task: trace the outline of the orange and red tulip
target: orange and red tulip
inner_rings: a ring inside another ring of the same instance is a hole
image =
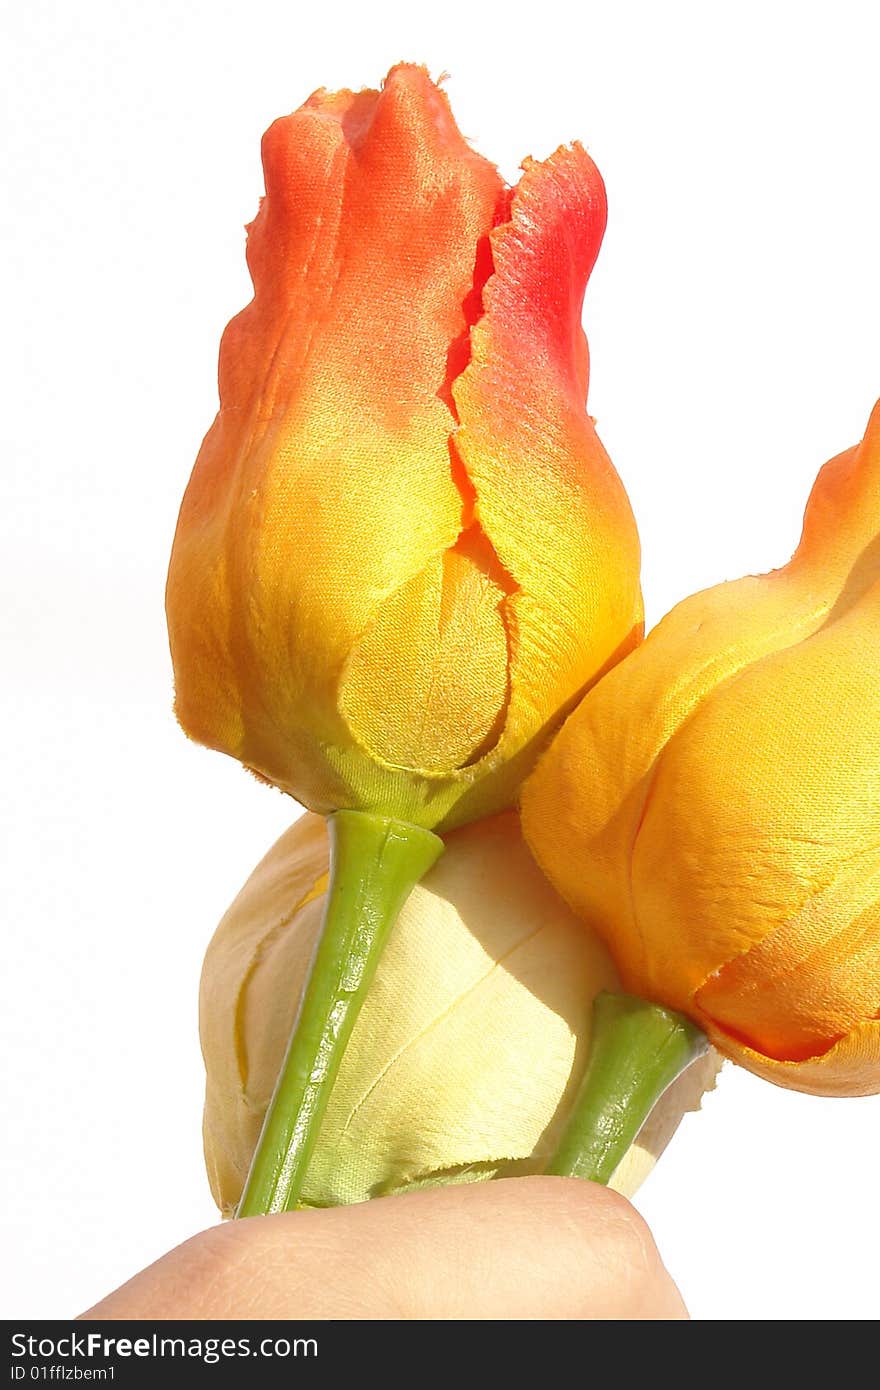
[[[638,539],[628,500],[585,410],[589,359],[580,321],[584,290],[603,235],[606,211],[601,175],[580,145],[563,148],[544,162],[528,161],[515,189],[461,137],[443,93],[418,66],[392,68],[381,91],[315,93],[299,110],[274,122],[262,141],[266,194],[247,238],[254,297],[224,333],[220,355],[220,411],[204,442],[182,504],[169,572],[167,606],[179,722],[192,738],[230,754],[316,811],[370,810],[428,827],[458,823],[508,806],[546,738],[581,694],[642,636]]]

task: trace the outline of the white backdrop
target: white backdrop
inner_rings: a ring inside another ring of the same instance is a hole
[[[540,2],[529,6],[456,0],[425,9],[384,0],[316,5],[287,0],[44,3],[3,7],[2,383],[0,528],[3,773],[0,821],[5,934],[2,1039],[4,1082],[2,1316],[72,1315],[214,1216],[201,1165],[196,991],[201,955],[217,917],[296,808],[223,758],[188,744],[173,722],[163,610],[164,572],[181,492],[216,403],[216,352],[223,324],[249,297],[242,226],[257,210],[260,132],[320,85],[373,85],[403,56],[452,73],[449,89],[462,129],[512,177],[521,157],[582,137],[606,176],[611,220],[585,310],[594,363],[590,407],[632,498],[644,541],[644,582],[650,620],[694,588],[784,562],[796,542],[805,497],[820,463],[859,438],[880,387],[880,229],[877,8],[870,4]],[[877,1317],[879,1099],[831,1102],[779,1091],[742,1073],[728,1073],[700,1117],[688,1119],[638,1200],[696,1317],[725,1319]]]

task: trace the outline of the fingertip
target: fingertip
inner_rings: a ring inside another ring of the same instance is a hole
[[[689,1315],[677,1286],[665,1266],[652,1233],[643,1216],[625,1196],[601,1184],[577,1178],[537,1176],[493,1182],[498,1196],[539,1218],[547,1241],[553,1241],[553,1257],[570,1276],[568,1296],[580,1305],[581,1312],[567,1315],[590,1318],[687,1319]]]

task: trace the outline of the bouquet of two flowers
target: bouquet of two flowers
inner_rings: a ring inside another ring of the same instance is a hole
[[[259,866],[218,928],[203,970],[201,1026],[208,1077],[204,1140],[213,1190],[225,1213],[243,1215],[354,1201],[421,1186],[537,1171],[573,1174],[632,1190],[726,1056],[779,1084],[830,1095],[880,1090],[880,646],[880,409],[860,444],[825,467],[809,501],[801,546],[785,569],[714,588],[681,603],[644,642],[637,528],[624,490],[585,410],[590,359],[580,323],[584,291],[606,227],[602,177],[578,144],[526,164],[514,189],[460,136],[443,93],[419,67],[400,65],[378,91],[318,93],[264,136],[265,197],[247,238],[255,298],[225,331],[220,356],[220,411],[204,442],[181,508],[166,594],[179,719],[189,736],[227,753],[308,808]]]

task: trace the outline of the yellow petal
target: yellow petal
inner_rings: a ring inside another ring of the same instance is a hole
[[[383,604],[349,660],[340,694],[340,707],[350,729],[370,756],[388,765],[435,774],[450,774],[476,760],[496,741],[505,717],[508,693],[508,647],[502,610],[505,592],[489,565],[484,566],[458,547],[440,557]]]
[[[673,1007],[690,1009],[694,993],[727,964],[747,952],[765,987],[776,990],[776,1008],[768,997],[752,1020],[752,1042],[788,1058],[810,1054],[880,1007],[880,937],[857,949],[852,923],[872,906],[880,890],[880,583],[871,594],[808,640],[755,663],[710,694],[672,740],[659,760],[632,854],[632,902],[640,933],[649,944],[648,989],[659,990]],[[820,956],[836,940],[847,980],[833,1008],[831,977]],[[722,1021],[706,1001],[726,995],[722,980],[716,978],[699,1000],[708,1017]],[[796,1026],[796,996],[805,983],[812,997],[800,1021]],[[867,990],[861,1013],[848,1013]],[[828,1033],[818,1032],[823,1011]]]

